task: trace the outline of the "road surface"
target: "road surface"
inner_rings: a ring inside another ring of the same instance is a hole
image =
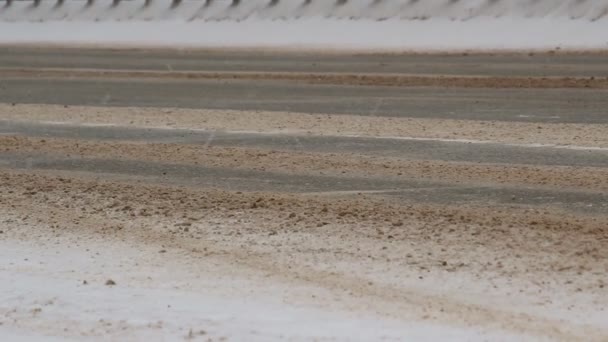
[[[3,289],[0,304],[0,335],[13,338],[115,338],[254,339],[471,340],[606,340],[606,325],[608,254],[608,90],[602,84],[608,69],[601,54],[321,55],[255,51],[81,50],[4,46],[0,51],[0,122],[0,227]],[[433,86],[361,84],[334,79],[334,74],[417,75],[416,83],[433,78]],[[470,84],[473,77],[488,77],[506,86]],[[206,73],[203,78],[189,79],[175,71]],[[104,74],[103,71],[136,71],[140,74]],[[321,84],[313,78],[331,75]]]

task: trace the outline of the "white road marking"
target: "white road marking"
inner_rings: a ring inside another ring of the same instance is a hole
[[[111,127],[134,128],[148,129],[169,130],[181,130],[195,132],[220,132],[230,134],[248,134],[271,135],[284,135],[291,134],[309,137],[339,137],[356,138],[379,139],[394,140],[417,141],[440,142],[475,144],[490,144],[526,148],[548,148],[574,150],[583,150],[608,151],[608,147],[572,145],[549,144],[541,143],[512,143],[489,140],[461,139],[421,137],[403,136],[378,136],[354,134],[312,134],[308,131],[302,130],[284,130],[264,131],[242,130],[229,130],[196,128],[171,127],[163,126],[145,126],[123,125],[99,123],[90,123],[59,121],[39,121],[35,123],[40,123],[52,125],[75,125],[85,127]],[[31,123],[31,121],[19,121],[17,122]]]
[[[324,195],[328,196],[341,195],[366,194],[385,194],[396,193],[415,192],[419,191],[457,189],[463,188],[459,186],[434,186],[430,187],[415,187],[403,189],[384,189],[362,190],[324,191],[310,192],[300,193],[300,195],[306,195],[313,196]]]

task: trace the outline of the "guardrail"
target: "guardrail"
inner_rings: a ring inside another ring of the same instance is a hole
[[[491,18],[513,17],[530,18],[563,17],[574,20],[578,19],[596,21],[608,17],[608,0],[417,0],[4,0],[5,5],[0,8],[0,20],[8,21],[83,20],[152,20],[170,18],[190,20],[243,20],[252,17],[277,20],[319,17],[355,20],[359,19],[376,20],[425,20],[433,18],[441,18],[451,20],[465,21],[480,17]]]

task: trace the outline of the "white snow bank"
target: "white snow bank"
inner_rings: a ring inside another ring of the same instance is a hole
[[[185,255],[173,255],[174,250],[163,254],[140,247],[136,248],[119,242],[94,242],[89,239],[66,239],[56,238],[45,243],[0,239],[0,313],[3,323],[0,327],[0,340],[9,341],[48,341],[52,338],[83,340],[113,340],[148,341],[181,340],[190,337],[216,340],[223,337],[239,341],[305,340],[364,341],[380,340],[441,341],[487,340],[518,341],[525,337],[498,331],[482,332],[480,328],[461,328],[414,321],[398,321],[376,316],[366,312],[351,312],[319,308],[312,305],[288,303],[283,296],[288,292],[307,291],[272,282],[258,284],[235,273],[233,267],[219,274],[202,265],[207,259],[198,260],[194,266],[184,262]],[[111,287],[103,284],[110,276],[117,284]]]
[[[289,23],[260,21],[195,23],[175,22],[112,22],[92,23],[88,22],[10,23],[0,23],[0,43],[21,44],[68,44],[124,46],[237,48],[276,48],[344,50],[476,50],[553,49],[557,47],[564,49],[608,49],[608,22],[596,23],[550,19],[536,19],[498,20],[482,19],[470,22],[454,22],[440,19],[421,22],[386,21],[382,22],[360,21],[342,21],[318,19],[309,19]]]
[[[32,6],[32,2],[20,1],[0,10],[0,43],[20,44],[76,44],[130,46],[237,48],[271,48],[353,50],[470,50],[567,49],[608,49],[608,0],[585,1],[573,0],[562,1],[548,0],[384,0],[375,5],[372,0],[352,0],[343,6],[336,6],[334,1],[313,0],[310,6],[302,6],[303,0],[283,0],[276,6],[268,7],[269,0],[249,0],[231,8],[228,1],[214,1],[210,7],[203,7],[204,1],[185,0],[176,9],[170,9],[168,0],[155,0],[150,7],[143,7],[143,1],[123,1],[113,8],[110,0],[98,0],[88,8],[83,1],[67,1],[57,8],[54,1],[43,2],[37,7]]]

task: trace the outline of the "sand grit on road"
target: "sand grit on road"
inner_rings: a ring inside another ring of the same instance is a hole
[[[518,88],[541,89],[569,88],[574,89],[608,89],[608,78],[602,77],[532,77],[510,76],[453,76],[388,74],[336,73],[271,72],[241,72],[165,71],[144,70],[140,71],[124,70],[39,68],[28,69],[18,68],[0,68],[0,77],[52,77],[89,79],[93,78],[114,79],[146,79],[177,80],[184,79],[195,80],[199,79],[230,80],[269,80],[292,81],[317,84],[370,86],[427,87],[472,88]]]
[[[351,153],[318,153],[283,151],[253,148],[217,147],[194,145],[155,143],[143,143],[123,141],[111,142],[71,139],[47,138],[31,138],[19,136],[0,136],[0,151],[26,154],[30,153],[50,155],[69,158],[89,158],[133,160],[180,164],[277,172],[298,175],[323,175],[426,180],[457,183],[473,183],[478,186],[484,182],[489,185],[501,184],[569,188],[592,191],[608,191],[608,170],[604,168],[557,166],[536,166],[507,164],[486,164],[432,160],[411,160],[396,158],[369,156]]]
[[[0,292],[0,338],[147,339],[164,336],[169,339],[254,340],[310,339],[329,340],[561,340],[607,341],[608,294],[608,218],[603,211],[562,209],[559,194],[604,195],[608,188],[608,169],[599,167],[500,164],[394,158],[350,153],[343,154],[202,145],[115,140],[73,139],[22,136],[4,129],[0,139],[0,151],[6,158],[0,162],[0,260],[0,281],[7,289]],[[383,117],[381,111],[370,116],[284,112],[164,108],[107,107],[0,103],[0,119],[38,125],[116,126],[121,128],[149,128],[262,133],[272,135],[356,137],[443,141],[440,145],[490,144],[498,151],[514,144],[526,151],[542,146],[595,151],[596,157],[608,150],[608,124],[540,123]],[[257,171],[238,175],[262,174],[289,180],[308,175],[332,182],[348,179],[422,181],[453,188],[524,189],[538,197],[533,204],[481,200],[422,202],[415,196],[407,201],[355,191],[290,193],[282,187],[259,187],[267,192],[250,192],[212,178],[208,183],[180,183],[167,177],[146,176],[138,172],[114,173],[115,168],[81,168],[88,171],[43,170],[45,162],[54,158],[67,162],[77,161],[152,166],[186,165],[194,174],[205,168]],[[160,83],[192,79],[278,80],[301,83],[378,86],[484,88],[608,88],[606,77],[502,77],[310,73],[174,72],[98,70],[2,69],[0,75],[16,79],[77,78],[84,80],[138,78]],[[37,157],[40,169],[28,169],[27,156]],[[588,206],[603,206],[596,200],[589,200]]]
[[[292,290],[310,284],[325,291],[326,298],[299,298],[296,303],[330,302],[337,307],[359,313],[366,312],[396,320],[416,320],[449,326],[475,327],[481,331],[503,331],[535,338],[603,340],[608,334],[604,323],[607,293],[604,275],[608,268],[605,244],[608,240],[604,218],[572,215],[544,210],[502,208],[396,205],[381,199],[365,197],[330,198],[269,193],[242,193],[149,184],[144,178],[123,182],[103,180],[83,174],[41,172],[35,173],[2,171],[0,175],[0,205],[11,214],[3,216],[3,238],[29,238],[42,235],[49,243],[67,233],[112,240],[132,241],[170,252],[179,251],[203,264],[219,257],[225,265],[235,264],[259,275],[266,275],[268,284],[278,281],[291,283]],[[29,224],[39,224],[37,229],[24,229]],[[228,267],[223,272],[232,273],[236,270]],[[45,235],[38,231],[44,225]]]
[[[209,295],[199,306],[205,306],[223,296],[248,300],[253,297],[307,311],[312,318],[336,310],[343,313],[310,324],[318,326],[350,317],[373,317],[372,321],[350,322],[358,336],[388,326],[437,332],[466,339],[490,339],[500,338],[604,341],[608,336],[605,322],[608,292],[605,276],[608,269],[606,217],[582,212],[564,212],[551,208],[473,204],[459,206],[401,203],[362,194],[332,195],[239,192],[204,188],[184,188],[147,177],[59,171],[11,171],[0,168],[0,237],[7,246],[21,246],[35,255],[45,252],[34,245],[69,246],[71,258],[103,259],[93,267],[73,267],[99,286],[87,295],[103,298],[111,291],[129,288],[175,304],[176,295],[192,303],[201,298],[200,291]],[[608,191],[608,175],[604,168],[535,166],[416,160],[359,155],[176,144],[0,136],[1,152],[80,158],[144,161],[267,171],[296,175],[360,176],[369,178],[422,179],[452,183],[491,184],[570,189],[588,192]],[[534,146],[547,145],[569,148],[608,148],[608,125],[529,123],[373,117],[278,112],[0,104],[0,120],[149,128],[211,130],[335,136],[393,137]],[[161,328],[147,313],[161,310],[132,296],[123,298],[141,312],[121,311],[112,306],[93,313],[104,317],[104,322],[93,324],[88,320],[65,320],[48,313],[53,305],[44,306],[41,299],[0,306],[3,328],[61,337],[99,337],[124,336],[121,331],[157,333],[164,328],[170,336],[192,337],[192,321],[167,314]],[[2,273],[27,290],[32,277],[31,265],[18,266],[16,261]],[[131,255],[136,262],[107,267],[117,260],[89,255],[89,250],[109,248],[117,255]],[[212,318],[204,329],[206,336],[221,338],[230,330]],[[298,329],[265,335],[277,322],[255,321],[258,336],[288,336]],[[228,312],[257,310],[259,317],[274,317],[266,302]],[[175,279],[155,275],[154,268],[176,271]],[[151,318],[146,327],[128,320],[129,315]],[[63,278],[75,280],[71,267],[62,266]],[[245,317],[232,317],[240,328],[252,323]],[[406,336],[398,328],[384,336]],[[62,289],[54,301],[67,302]],[[286,309],[277,310],[285,324]],[[113,319],[104,316],[107,312],[119,312]],[[181,291],[185,288],[196,293],[191,297]],[[64,266],[66,260],[46,259]],[[208,279],[207,288],[200,286],[200,279]],[[110,278],[116,285],[100,285]],[[49,256],[59,250],[47,247]],[[311,334],[311,329],[301,328],[301,333]]]
[[[0,119],[23,121],[39,121],[94,125],[113,125],[122,126],[172,128],[283,133],[294,133],[316,135],[413,138],[418,139],[436,139],[510,144],[564,146],[594,148],[608,148],[608,125],[592,124],[529,123],[465,120],[376,117],[349,115],[312,114],[281,112],[159,108],[65,106],[28,104],[0,104]]]

